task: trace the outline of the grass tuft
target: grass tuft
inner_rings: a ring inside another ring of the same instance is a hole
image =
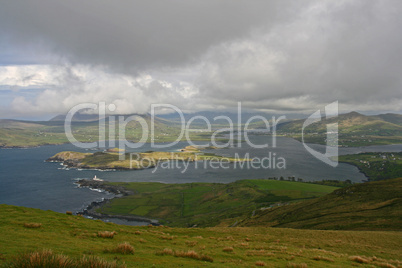
[[[365,263],[365,264],[370,262],[371,261],[366,258],[359,256],[352,256],[348,258],[350,259],[350,260],[355,262],[362,263],[362,264]]]
[[[156,254],[157,255],[169,255],[177,257],[188,258],[204,261],[213,262],[213,258],[207,255],[198,254],[198,253],[193,250],[185,251],[173,251],[172,249],[166,248],[161,251],[157,251]]]
[[[39,228],[43,225],[40,223],[24,223],[24,227],[29,228]]]
[[[306,268],[309,266],[305,263],[288,263],[287,266],[289,268]]]
[[[116,247],[114,251],[116,253],[125,254],[134,254],[135,250],[134,247],[127,242],[120,244]]]
[[[223,251],[226,252],[233,252],[234,248],[233,250],[233,247],[227,247],[223,248]]]
[[[13,268],[74,268],[78,267],[83,268],[91,268],[95,267],[100,268],[122,268],[126,265],[117,265],[116,262],[108,262],[104,260],[94,256],[88,257],[85,256],[78,260],[69,257],[61,254],[54,254],[52,250],[44,249],[44,250],[36,252],[25,253],[18,256],[11,262],[5,265],[4,267]]]
[[[265,262],[261,261],[258,261],[254,264],[257,266],[266,266]]]
[[[115,231],[111,232],[107,231],[101,231],[103,232],[98,232],[97,236],[103,238],[108,238],[112,239],[117,233]]]
[[[196,241],[186,241],[185,244],[190,247],[192,247],[196,246],[198,242]]]
[[[334,262],[334,260],[330,258],[322,256],[316,256],[312,258],[314,260],[321,261]]]

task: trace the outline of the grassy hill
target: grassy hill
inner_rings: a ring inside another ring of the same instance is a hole
[[[248,218],[239,224],[243,226],[265,226],[308,229],[323,229],[368,230],[402,230],[402,178],[393,179],[352,185],[348,187],[338,189],[331,193],[322,197],[302,202],[272,208],[258,211],[255,216]]]
[[[78,260],[80,267],[222,267],[350,267],[397,267],[402,265],[401,259],[400,242],[402,238],[401,232],[383,231],[335,231],[301,230],[261,227],[225,228],[221,227],[205,228],[176,228],[147,226],[141,227],[125,226],[86,219],[82,217],[28,208],[5,205],[0,205],[0,267],[22,267],[21,262],[32,262],[37,264],[42,259],[65,264],[64,266],[51,265],[46,267],[76,267],[72,262]],[[96,265],[89,266],[89,261]]]
[[[304,131],[305,137],[305,141],[312,143],[318,143],[325,144],[326,134],[326,125],[329,124],[338,123],[339,144],[345,146],[357,146],[376,145],[402,143],[402,115],[394,114],[388,114],[373,116],[366,116],[355,112],[351,112],[346,114],[342,114],[336,117],[322,120],[307,127]],[[305,120],[295,120],[278,125],[278,133],[288,135],[297,139],[301,140],[302,127]]]
[[[105,183],[109,185],[123,187],[135,194],[114,199],[96,210],[100,213],[114,215],[133,215],[160,220],[161,222],[170,226],[188,227],[195,226],[233,226],[258,208],[319,197],[331,192],[339,188],[330,186],[306,183],[286,181],[272,180],[245,180],[233,182],[228,184],[216,183],[201,183],[167,184],[148,182],[117,183]]]
[[[357,166],[361,172],[362,172],[371,180],[381,180],[386,179],[397,178],[402,176],[402,152],[384,153],[380,153],[362,153],[358,154],[338,156],[338,160],[341,162],[348,163]]]

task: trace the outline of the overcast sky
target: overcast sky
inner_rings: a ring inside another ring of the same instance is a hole
[[[64,113],[78,103],[103,101],[117,105],[116,113],[147,113],[152,103],[173,104],[186,111],[223,110],[234,108],[240,100],[243,108],[280,113],[309,113],[337,100],[342,111],[379,112],[402,112],[402,0],[360,1],[267,1],[218,0],[128,1],[79,0],[59,1],[52,0],[14,1],[0,0],[0,118],[35,117]]]

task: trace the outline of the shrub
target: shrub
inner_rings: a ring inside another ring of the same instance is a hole
[[[29,228],[39,228],[43,225],[40,223],[24,223],[24,227]]]
[[[141,234],[141,232],[137,230],[137,231],[134,232],[134,234],[139,235]]]
[[[74,214],[70,211],[66,211],[66,214],[68,215],[72,215]]]
[[[102,231],[104,232],[98,232],[97,236],[103,238],[108,238],[112,239],[114,236],[114,235],[118,234],[114,231],[112,232],[106,231]]]

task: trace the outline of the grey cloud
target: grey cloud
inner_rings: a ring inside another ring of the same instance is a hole
[[[261,104],[262,109],[266,102],[279,109],[290,110],[294,109],[292,99],[304,97],[304,104],[316,106],[338,100],[342,103],[350,105],[351,109],[357,105],[366,104],[368,109],[374,109],[392,101],[395,105],[393,109],[402,110],[402,96],[400,92],[402,85],[402,78],[400,74],[402,67],[402,36],[400,32],[402,3],[397,1],[359,1],[339,3],[318,0],[314,6],[308,6],[287,22],[249,36],[246,40],[224,44],[212,50],[204,60],[203,74],[198,80],[202,97],[217,101],[224,98],[235,101],[247,101]],[[282,106],[278,100],[288,100]]]
[[[0,11],[0,23],[3,33],[10,35],[21,42],[44,40],[48,43],[50,48],[61,54],[67,55],[75,61],[82,63],[113,65],[121,70],[129,68],[148,68],[163,65],[176,65],[195,60],[211,46],[216,45],[223,41],[238,38],[246,34],[255,26],[274,24],[284,16],[283,12],[276,12],[286,3],[282,1],[256,1],[252,4],[246,0],[236,1],[227,0],[219,1],[109,1],[101,0],[81,1],[77,0],[65,1],[40,0],[38,1],[3,1]]]
[[[47,96],[57,100],[52,113],[59,107],[67,108],[83,100],[87,101],[102,100],[119,103],[124,111],[131,112],[146,111],[151,103],[164,102],[195,110],[236,107],[238,101],[242,101],[247,108],[269,110],[306,112],[338,99],[343,109],[378,110],[402,111],[402,79],[400,73],[402,69],[402,36],[400,28],[402,24],[402,2],[397,0],[369,1],[362,0],[350,1],[235,1],[231,0],[213,1],[106,1],[102,0],[80,1],[76,0],[68,1],[41,0],[37,1],[3,1],[0,12],[0,45],[11,44],[17,47],[50,52],[45,61],[62,62],[62,75],[49,80],[57,80],[58,87],[39,95],[35,103],[39,112]],[[90,77],[72,72],[70,68],[63,69],[64,62],[68,62],[67,66],[90,66],[83,73],[91,73]],[[20,106],[27,103],[21,98],[15,101]],[[122,73],[133,75],[126,78]],[[146,75],[152,76],[151,80],[146,79]],[[96,83],[90,79],[100,79]]]

